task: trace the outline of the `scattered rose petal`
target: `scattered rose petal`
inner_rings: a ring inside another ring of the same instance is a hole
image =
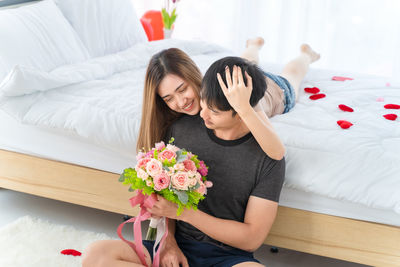
[[[334,76],[333,75],[332,80],[337,81],[354,80],[352,79],[354,78],[346,77],[338,76]]]
[[[66,249],[64,250],[63,251],[62,249],[61,254],[68,255],[77,256],[81,256],[81,252],[78,251],[73,249]]]
[[[393,120],[392,121],[397,119],[397,115],[395,114],[387,114],[382,116],[389,120]]]
[[[352,109],[352,108],[343,104],[341,104],[337,107],[340,107],[338,108],[344,111],[351,112],[355,111]]]
[[[338,120],[337,123],[342,129],[346,129],[350,128],[353,124],[352,123],[345,120]]]
[[[384,108],[389,109],[400,109],[400,105],[394,104],[386,104],[384,107]]]
[[[316,94],[320,92],[320,89],[316,87],[311,87],[313,88],[308,87],[303,89],[305,90],[304,91],[308,93]]]
[[[388,81],[386,84],[386,87],[390,87],[391,85]]]
[[[384,102],[384,98],[383,97],[379,97],[375,100],[378,102]]]
[[[312,100],[315,100],[320,99],[326,97],[326,95],[324,94],[313,94],[315,95],[311,95],[309,98]]]

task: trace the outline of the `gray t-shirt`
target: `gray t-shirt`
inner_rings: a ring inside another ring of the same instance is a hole
[[[278,202],[285,175],[285,160],[273,160],[267,156],[250,133],[239,139],[230,141],[220,139],[210,130],[206,128],[200,116],[192,116],[184,115],[171,126],[165,139],[175,138],[175,145],[197,155],[199,160],[203,160],[209,168],[207,179],[213,183],[213,187],[209,188],[204,200],[200,201],[198,208],[202,211],[215,217],[243,222],[248,201],[250,196],[258,197]],[[186,238],[199,241],[210,242],[223,246],[223,244],[209,237],[190,224],[177,220],[176,227],[176,232]]]

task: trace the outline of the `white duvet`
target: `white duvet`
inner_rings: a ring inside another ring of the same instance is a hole
[[[390,113],[400,114],[400,110],[387,110],[382,107],[388,103],[400,104],[400,85],[392,82],[390,86],[386,86],[387,81],[383,79],[356,78],[355,80],[343,82],[331,81],[332,73],[324,71],[311,71],[302,86],[318,86],[328,97],[314,101],[310,100],[307,93],[301,92],[298,102],[292,112],[272,118],[273,124],[287,147],[286,160],[286,186],[309,192],[362,204],[372,207],[400,212],[400,118],[394,121],[387,120],[381,116]],[[220,47],[203,43],[195,43],[170,39],[146,44],[139,44],[120,53],[93,59],[82,63],[60,67],[50,72],[42,72],[20,66],[15,68],[0,86],[2,94],[0,102],[1,108],[23,123],[73,132],[94,143],[111,148],[120,153],[130,154],[134,153],[141,115],[141,105],[145,71],[150,57],[161,49],[169,47],[178,47],[186,51],[204,72],[213,61],[233,53]],[[335,121],[345,119],[355,124],[349,129],[343,131]],[[338,110],[338,104],[344,104],[353,108],[356,112],[350,113]],[[264,65],[268,71],[278,71],[276,67]],[[376,101],[380,96],[385,102]]]

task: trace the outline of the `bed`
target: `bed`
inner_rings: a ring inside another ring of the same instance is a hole
[[[40,16],[44,20],[49,19],[59,31],[63,30],[62,37],[52,27],[40,32],[58,43],[42,52],[42,47],[33,45],[40,41],[31,36],[29,49],[22,46],[24,58],[3,52],[22,40],[11,38],[8,44],[0,44],[0,58],[5,64],[0,65],[0,126],[0,187],[122,214],[136,215],[138,210],[132,209],[127,200],[133,195],[117,181],[121,171],[135,162],[135,145],[140,119],[141,102],[145,68],[151,55],[166,47],[179,47],[188,53],[204,72],[214,60],[233,53],[224,48],[208,43],[177,40],[172,39],[148,43],[137,19],[121,33],[117,43],[103,41],[114,40],[116,36],[107,36],[102,32],[96,32],[96,36],[87,36],[89,29],[80,26],[81,12],[87,11],[100,30],[104,28],[102,21],[110,18],[109,6],[100,6],[106,13],[91,14],[88,9],[93,2],[82,0],[83,7],[70,7],[69,0],[47,1],[32,4],[28,10],[0,11],[0,24],[17,12],[25,12],[21,20],[33,14],[51,12],[52,17]],[[400,266],[400,156],[400,133],[399,120],[390,121],[382,117],[388,113],[400,115],[399,110],[385,110],[384,105],[390,103],[400,104],[400,84],[383,78],[324,70],[311,70],[301,87],[318,87],[327,97],[314,101],[309,99],[310,94],[302,92],[295,108],[287,114],[274,117],[272,122],[287,147],[287,173],[277,218],[265,244],[375,266]],[[282,66],[262,62],[262,68],[278,73]],[[345,131],[336,124],[338,120],[350,120],[354,125]],[[351,113],[338,109],[339,103],[351,106],[355,111]],[[332,81],[333,75],[351,77],[355,80]],[[33,49],[41,56],[39,61],[29,60]],[[68,51],[56,50],[66,41],[69,45]],[[124,5],[130,1],[117,0],[115,4]],[[2,30],[0,37],[5,38],[9,33]],[[117,27],[125,20],[115,21]],[[123,12],[132,12],[126,7]]]

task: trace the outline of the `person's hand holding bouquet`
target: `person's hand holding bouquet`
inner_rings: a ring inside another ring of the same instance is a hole
[[[146,239],[151,240],[156,240],[156,245],[161,239],[165,239],[167,232],[166,217],[178,219],[184,208],[196,210],[199,202],[207,192],[207,188],[211,187],[212,183],[206,179],[208,169],[204,162],[199,160],[197,156],[183,149],[178,148],[172,144],[174,140],[173,137],[167,146],[164,142],[157,143],[153,149],[145,153],[140,151],[137,157],[137,163],[135,168],[127,168],[121,175],[119,181],[129,186],[130,191],[138,190],[136,197],[131,199],[132,206],[141,205],[141,211],[139,216],[128,221],[137,223],[150,217],[152,211],[157,214],[163,216],[161,219],[151,219],[148,233]],[[135,239],[141,242],[141,236],[135,232]],[[156,231],[157,228],[161,229],[161,233]],[[138,255],[137,247],[133,247]],[[121,239],[125,241],[120,234]]]

